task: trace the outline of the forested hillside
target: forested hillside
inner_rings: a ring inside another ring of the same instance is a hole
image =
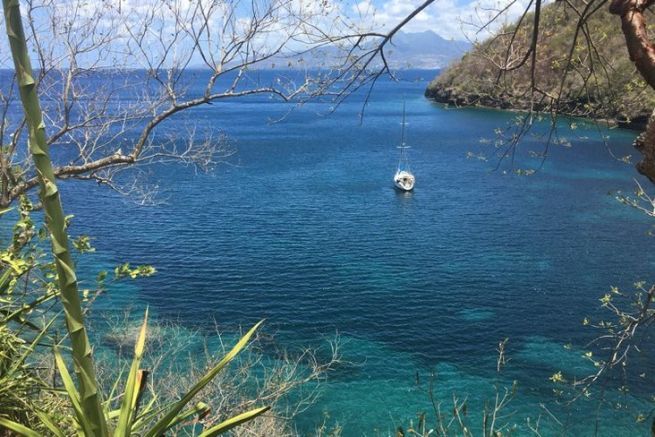
[[[478,45],[431,82],[426,91],[426,95],[440,102],[464,106],[475,105],[508,109],[529,109],[532,103],[537,111],[551,108],[554,102],[559,111],[568,114],[640,124],[644,123],[655,105],[655,93],[641,80],[628,56],[619,20],[604,8],[591,16],[583,28],[577,29],[578,17],[572,6],[558,2],[543,8],[534,77],[537,90],[534,96],[530,92],[532,76],[530,59],[521,64],[529,48],[532,35],[532,17],[528,16],[521,22],[502,28],[497,34]]]

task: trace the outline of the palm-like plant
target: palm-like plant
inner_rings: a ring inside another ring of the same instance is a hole
[[[192,407],[187,406],[195,396],[245,347],[261,323],[257,324],[246,333],[228,353],[194,385],[187,392],[179,401],[160,409],[154,407],[157,399],[154,395],[147,404],[143,405],[141,401],[146,387],[147,372],[139,367],[144,353],[147,331],[147,311],[135,345],[134,355],[129,373],[125,382],[119,408],[113,409],[109,400],[101,403],[103,419],[108,430],[106,436],[127,437],[136,434],[148,437],[157,437],[194,416],[202,417],[210,412],[210,408],[205,402],[197,402]],[[85,436],[96,436],[92,430],[98,429],[97,424],[92,423],[92,419],[86,415],[80,400],[80,393],[77,389],[59,349],[55,349],[55,362],[74,412],[73,421],[78,434]],[[261,407],[249,411],[226,420],[201,432],[198,437],[209,437],[218,435],[258,416],[267,411],[269,407]],[[66,435],[65,429],[56,423],[46,412],[37,410],[35,414],[41,420],[41,425],[49,430],[54,436],[62,437]],[[18,434],[30,437],[38,437],[39,433],[25,425],[0,417],[0,425]],[[25,358],[26,354],[20,359],[21,364]],[[109,399],[114,397],[114,393],[110,393]]]
[[[30,60],[20,12],[19,0],[2,0],[6,27],[18,82],[20,95],[28,128],[28,144],[40,181],[40,196],[51,240],[59,287],[59,293],[64,309],[66,324],[71,345],[71,355],[77,379],[77,387],[73,380],[60,350],[55,350],[56,363],[75,415],[74,420],[79,434],[90,437],[127,436],[137,433],[149,437],[158,437],[167,430],[194,415],[206,413],[209,407],[201,402],[190,408],[186,407],[199,391],[209,383],[247,344],[261,322],[248,331],[226,356],[210,370],[179,401],[160,410],[154,408],[154,401],[142,407],[140,403],[145,385],[146,374],[140,367],[145,345],[147,326],[147,312],[136,343],[133,361],[122,395],[122,402],[119,410],[111,410],[109,401],[103,402],[92,359],[92,348],[87,335],[74,266],[69,248],[69,242],[63,210],[46,139],[44,122]],[[241,414],[203,431],[202,436],[214,436],[222,433],[265,412],[269,408],[263,407]],[[24,436],[39,436],[37,432],[25,425],[0,417],[0,425]],[[46,412],[36,411],[38,416],[44,426],[57,436],[65,436],[64,431]]]

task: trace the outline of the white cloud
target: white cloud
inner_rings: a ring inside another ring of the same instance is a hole
[[[437,0],[414,18],[402,29],[407,32],[419,32],[430,30],[445,38],[462,40],[468,38],[473,40],[487,37],[505,23],[513,21],[520,16],[530,2],[527,0],[518,0],[494,23],[482,32],[477,32],[481,26],[494,16],[495,12],[506,6],[510,0],[475,0],[468,2],[459,2],[455,0]],[[424,0],[389,0],[375,3],[371,0],[364,0],[353,5],[352,9],[355,14],[369,15],[373,17],[375,27],[379,26],[386,30],[391,29],[422,4]]]
[[[143,34],[147,52],[131,58],[129,65],[135,67],[147,57],[156,63],[165,49],[159,40],[175,34],[179,36],[171,51],[167,53],[167,62],[191,56],[195,65],[200,63],[199,53],[193,53],[194,44],[189,33],[180,32],[181,29],[206,32],[198,42],[206,52],[220,53],[223,43],[232,41],[234,34],[246,33],[252,18],[253,8],[261,13],[270,4],[281,5],[267,22],[248,48],[261,53],[292,36],[291,40],[286,42],[286,51],[310,46],[317,39],[321,40],[323,32],[335,36],[360,32],[390,30],[422,4],[424,0],[257,0],[245,2],[234,0],[108,0],[101,2],[82,0],[63,0],[55,2],[44,1],[47,7],[37,9],[36,17],[38,32],[43,34],[42,43],[51,47],[57,62],[65,62],[66,44],[62,41],[66,36],[60,26],[56,29],[49,25],[51,20],[60,25],[67,23],[74,27],[72,34],[81,46],[94,45],[94,40],[88,37],[89,32],[112,39],[104,50],[90,50],[84,57],[86,64],[110,65],[115,66],[127,57],[131,45],[127,30]],[[516,19],[524,10],[530,0],[517,0],[498,21],[481,33],[475,33],[498,10],[512,0],[437,0],[405,25],[404,32],[433,31],[445,38],[461,40],[467,38],[475,40],[485,38],[502,24]],[[209,11],[209,26],[204,27],[198,21],[200,4],[204,12]],[[226,15],[235,21],[232,26],[224,26]],[[6,41],[0,41],[0,53],[5,53]],[[212,43],[210,43],[207,31],[211,33]]]

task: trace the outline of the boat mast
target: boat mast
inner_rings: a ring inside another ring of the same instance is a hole
[[[401,142],[399,147],[401,151],[400,154],[400,158],[398,166],[398,170],[405,170],[409,171],[409,163],[406,151],[408,147],[406,144],[405,137],[406,113],[406,103],[403,99],[402,123],[401,124]]]
[[[401,130],[401,148],[403,148],[406,146],[405,139],[405,134],[406,114],[405,101],[403,101],[403,106]]]

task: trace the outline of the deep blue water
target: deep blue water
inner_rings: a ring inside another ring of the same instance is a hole
[[[352,363],[331,373],[318,404],[298,419],[299,431],[309,434],[326,412],[343,427],[345,436],[384,434],[428,407],[428,397],[416,387],[416,372],[424,381],[432,368],[438,370],[438,393],[446,406],[454,392],[471,400],[471,411],[482,409],[482,401],[516,380],[520,392],[509,408],[512,423],[524,425],[526,417],[540,418],[547,434],[593,434],[598,413],[595,398],[568,406],[556,404],[549,376],[561,369],[570,379],[594,370],[580,356],[594,333],[580,324],[585,316],[598,313],[599,299],[613,284],[629,289],[634,281],[651,279],[655,259],[649,255],[653,240],[645,234],[651,224],[643,215],[620,204],[609,192],[634,189],[635,169],[611,157],[595,128],[579,121],[577,130],[560,132],[571,140],[573,147],[552,146],[542,169],[531,177],[513,175],[505,161],[496,172],[497,159],[467,159],[467,152],[491,154],[494,129],[510,123],[514,114],[482,109],[446,109],[422,97],[432,72],[406,72],[402,82],[380,81],[360,125],[361,98],[352,98],[326,117],[327,103],[311,103],[290,113],[281,123],[267,123],[288,111],[289,105],[267,97],[225,101],[181,114],[161,129],[178,133],[191,122],[225,131],[237,152],[209,175],[174,166],[155,167],[150,179],[159,185],[159,205],[143,208],[94,183],[65,183],[62,191],[65,211],[76,215],[74,231],[91,235],[98,250],[83,267],[86,271],[123,261],[154,264],[157,276],[113,291],[98,302],[99,309],[118,310],[129,305],[148,306],[162,319],[173,319],[191,327],[209,327],[215,318],[226,330],[267,318],[266,329],[290,347],[318,344],[338,331],[344,341],[344,359]],[[402,102],[406,100],[411,163],[418,180],[414,193],[404,194],[394,191],[391,180],[396,165]],[[600,435],[628,435],[648,428],[634,424],[635,411],[651,411],[640,399],[651,393],[637,388],[622,400],[632,408],[602,415]],[[616,156],[632,154],[633,131],[604,131]],[[540,159],[529,159],[527,151],[543,149],[542,138],[529,136],[522,142],[517,167],[539,166]],[[508,336],[508,363],[502,374],[496,374],[496,343]],[[652,362],[644,357],[648,384],[652,384]],[[616,396],[616,383],[609,383],[607,393]],[[557,425],[546,408],[563,424]]]

